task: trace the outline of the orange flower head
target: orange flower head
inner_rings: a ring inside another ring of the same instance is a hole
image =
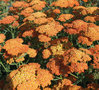
[[[63,55],[64,54],[63,45],[64,44],[59,44],[55,46],[51,46],[51,50],[53,55]]]
[[[2,24],[10,24],[15,21],[15,18],[12,16],[8,16],[4,17],[1,21],[0,19],[1,23]]]
[[[92,44],[92,40],[91,42],[87,37],[79,36],[78,39],[78,43],[87,44],[85,45],[90,46]]]
[[[92,41],[99,40],[99,26],[98,26],[94,24],[88,24],[87,30],[84,32],[83,33],[84,36],[87,37]]]
[[[20,14],[26,17],[31,15],[34,11],[31,7],[29,7],[25,8],[24,10],[22,10]]]
[[[87,63],[71,63],[71,66],[70,66],[72,74],[74,72],[76,72],[80,73],[85,72],[83,71],[88,69],[88,67]]]
[[[38,37],[40,42],[47,42],[51,41],[51,38],[50,37],[46,35],[40,34]]]
[[[58,59],[56,60],[55,58],[51,58],[53,59],[50,59],[46,66],[48,66],[46,67],[50,69],[48,70],[50,70],[52,74],[59,75],[61,74],[60,69],[60,60]]]
[[[13,7],[18,8],[24,8],[29,6],[29,4],[24,1],[15,1],[12,5]]]
[[[34,49],[29,48],[27,52],[27,54],[30,55],[28,56],[33,58],[36,57],[37,53],[38,52]]]
[[[83,0],[81,1],[88,2],[88,0],[87,0]]]
[[[22,37],[33,36],[33,34],[34,30],[28,30],[24,32],[23,31]]]
[[[98,14],[99,12],[96,10],[99,10],[99,8],[97,7],[88,7],[86,10],[88,14]]]
[[[82,90],[84,89],[80,86],[74,85],[73,86],[69,86],[64,89],[73,90]]]
[[[88,21],[93,22],[91,23],[98,21],[94,18],[96,18],[96,16],[87,16],[83,19],[88,22]]]
[[[31,5],[33,9],[36,10],[41,10],[45,7],[46,3],[45,1],[37,0],[33,0],[29,3],[30,5],[30,7]]]
[[[75,11],[82,15],[87,15],[86,7],[82,6],[76,6],[73,8],[74,10]]]
[[[74,17],[72,14],[61,14],[58,19],[58,20],[62,21],[66,22],[65,21],[70,19]]]
[[[6,37],[4,34],[0,34],[0,43],[3,43]]]
[[[43,87],[47,86],[51,84],[51,80],[53,80],[53,75],[47,70],[42,69],[38,69],[37,76],[37,78],[36,78],[38,82],[39,82],[42,87]],[[46,83],[45,84],[45,82],[46,82]]]
[[[71,63],[82,62],[86,62],[91,60],[90,56],[86,53],[82,51],[78,50],[74,48],[70,49],[64,53],[64,62],[63,60],[64,64],[65,65]]]
[[[79,5],[78,1],[76,0],[58,0],[54,2],[52,2],[51,6],[57,6],[62,8],[73,7],[75,5]]]
[[[58,23],[59,22],[53,21],[46,24],[47,25],[42,25],[36,28],[36,32],[37,31],[42,34],[45,34],[49,36],[54,36],[63,29],[63,26]]]
[[[50,57],[51,53],[48,49],[44,49],[42,53],[43,54],[43,58],[46,59]]]
[[[8,78],[6,78],[8,83],[4,86],[4,90],[8,89],[7,86],[8,88],[9,86],[9,90],[12,89],[18,88],[17,89],[20,90],[21,90],[23,87],[23,89],[28,88],[27,82],[28,84],[30,82],[29,86],[33,86],[31,87],[35,89],[39,86],[39,84],[36,80],[36,77],[35,72],[36,72],[39,67],[40,69],[40,65],[37,63],[29,63],[29,64],[21,66],[16,70],[12,71],[7,77]],[[19,89],[19,88],[22,84],[23,86],[22,85],[21,89]]]
[[[60,14],[61,13],[60,9],[54,9],[53,12],[57,14]]]
[[[8,54],[12,55],[16,55],[17,57],[18,54],[27,52],[28,48],[29,48],[28,45],[26,45],[22,44],[23,40],[20,38],[16,38],[14,39],[10,39],[6,41],[4,47],[2,48],[6,50]]]

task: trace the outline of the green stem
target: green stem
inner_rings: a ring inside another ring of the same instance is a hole
[[[70,75],[76,78],[79,78],[77,76],[71,73],[70,74]]]
[[[5,67],[1,61],[0,62],[0,63],[6,72],[9,72]]]

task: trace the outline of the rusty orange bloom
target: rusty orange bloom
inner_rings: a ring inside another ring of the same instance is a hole
[[[46,3],[45,1],[40,1],[31,7],[35,10],[41,10],[45,7]]]
[[[22,37],[33,36],[33,34],[34,30],[28,30],[22,33]]]
[[[31,48],[29,48],[27,52],[27,54],[30,55],[28,56],[33,58],[36,57],[37,53],[37,51],[35,49]]]
[[[77,49],[73,48],[71,49],[70,49],[64,53],[64,62],[63,60],[64,64],[65,65],[71,63],[82,62],[86,62],[91,60],[91,57],[86,53]]]
[[[83,71],[88,69],[88,67],[87,63],[71,63],[71,66],[70,66],[72,74],[74,72],[76,72],[80,73],[85,72]]]
[[[73,86],[72,82],[68,79],[62,79],[64,80],[60,80],[57,85],[54,85],[53,90],[66,90],[66,87],[71,86]]]
[[[51,51],[47,49],[44,49],[42,53],[43,54],[43,58],[46,59],[50,57],[51,53]]]
[[[68,86],[63,89],[72,90],[83,90],[85,89],[80,86],[74,85],[72,86]]]
[[[60,9],[54,9],[53,12],[57,14],[61,13]]]
[[[22,10],[20,14],[26,17],[31,15],[34,11],[31,7],[29,7],[25,8],[24,10]]]
[[[66,22],[64,21],[66,21],[74,17],[72,14],[61,14],[58,19],[58,20]]]
[[[18,8],[24,8],[29,6],[29,4],[24,1],[15,1],[12,5],[13,7]]]
[[[12,16],[7,16],[5,17],[1,20],[0,21],[1,24],[10,24],[15,21],[15,18]]]
[[[39,68],[37,74],[37,78],[36,78],[38,82],[39,82],[42,87],[43,87],[47,86],[51,84],[51,80],[53,80],[53,76],[48,70],[42,69]],[[45,84],[45,82],[46,82],[46,83]]]
[[[4,34],[0,34],[0,43],[3,43],[6,37]]]
[[[99,19],[96,18],[99,17],[99,15],[96,15],[92,16],[87,16],[83,19],[88,22],[89,21],[93,23],[97,21],[99,21]]]
[[[3,90],[7,90],[8,88],[8,90],[15,89],[19,90],[28,89],[33,90],[31,89],[35,90],[39,90],[40,86],[42,86],[44,88],[49,85],[51,84],[51,80],[53,80],[53,75],[51,74],[50,73],[48,70],[42,69],[40,68],[40,64],[36,63],[28,63],[30,64],[22,65],[16,70],[14,70],[7,76],[6,80],[7,82],[4,87]]]
[[[51,38],[50,37],[46,35],[40,34],[38,37],[40,42],[47,42],[51,41]]]
[[[8,54],[12,55],[16,55],[17,57],[18,54],[27,52],[29,48],[28,45],[22,44],[23,42],[24,41],[20,38],[16,38],[14,39],[10,39],[6,41],[4,47],[2,48],[6,50]]]
[[[45,1],[37,0],[33,0],[29,3],[31,7],[35,10],[41,10],[45,7],[46,3]]]
[[[57,33],[61,31],[63,28],[63,26],[58,23],[60,22],[53,21],[46,24],[47,25],[42,25],[36,28],[36,32],[37,31],[42,34],[44,33],[49,36],[53,36],[57,35]]]
[[[87,0],[83,0],[81,1],[88,2],[88,0]]]
[[[79,4],[77,0],[58,0],[54,2],[52,2],[51,6],[58,6],[62,8],[73,7],[75,5],[79,5]]]
[[[87,37],[79,36],[78,39],[78,43],[86,44],[86,45],[90,46],[93,42],[88,39]]]

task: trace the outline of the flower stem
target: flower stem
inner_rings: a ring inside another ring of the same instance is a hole
[[[5,67],[1,61],[0,62],[0,63],[6,72],[9,72]]]
[[[71,73],[70,74],[70,75],[76,78],[79,78],[77,76]]]

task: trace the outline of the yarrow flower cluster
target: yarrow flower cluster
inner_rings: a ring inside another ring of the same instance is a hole
[[[98,90],[99,88],[99,32],[99,6],[97,0],[0,0],[0,90],[92,90]]]

